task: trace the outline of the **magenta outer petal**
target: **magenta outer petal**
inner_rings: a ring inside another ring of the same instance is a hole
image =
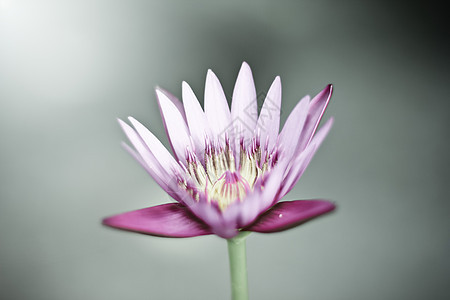
[[[162,205],[146,208],[124,213],[103,219],[104,225],[119,229],[157,236],[179,238],[193,237],[212,234],[212,231],[204,223],[199,220],[183,205],[176,203],[170,203]]]
[[[315,132],[326,109],[330,100],[333,90],[333,85],[329,84],[318,94],[311,100],[308,115],[306,119],[302,134],[299,142],[297,148],[296,152],[302,151],[308,144],[312,139]]]
[[[296,201],[290,201],[280,202],[258,218],[256,222],[241,230],[246,231],[251,231],[263,233],[267,233],[283,231],[302,224],[314,218],[334,210],[335,206],[333,203],[325,200],[298,200]]]

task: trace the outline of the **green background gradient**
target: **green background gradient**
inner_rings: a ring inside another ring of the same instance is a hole
[[[306,94],[314,95],[331,82],[336,91],[324,119],[335,116],[335,126],[299,183],[286,200],[324,198],[336,201],[338,209],[335,213],[286,232],[274,234],[252,234],[248,239],[248,268],[251,299],[389,299],[450,299],[450,230],[448,112],[450,108],[447,92],[449,81],[449,36],[444,27],[444,9],[437,2],[339,1],[221,1],[113,1],[109,0],[57,1],[0,0],[0,181],[0,298],[44,300],[77,299],[230,299],[227,242],[214,236],[185,239],[165,239],[111,230],[99,224],[104,216],[172,201],[119,145],[125,138],[115,119],[131,115],[141,121],[167,144],[153,89],[157,84],[180,97],[182,80],[188,81],[202,102],[206,70],[211,67],[220,79],[229,99],[242,61],[247,61],[252,68],[258,93],[266,92],[275,76],[281,75],[283,87],[282,123],[297,102]]]

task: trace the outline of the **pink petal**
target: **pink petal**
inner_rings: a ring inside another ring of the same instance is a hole
[[[227,220],[223,216],[222,212],[218,206],[213,202],[209,202],[205,194],[201,192],[198,194],[199,198],[195,201],[192,197],[188,192],[179,190],[177,192],[182,201],[190,210],[193,214],[207,224],[212,232],[217,235],[221,237],[226,239],[231,238],[235,236],[239,233],[237,229],[238,228],[237,224],[236,219]]]
[[[163,92],[168,98],[176,107],[182,116],[185,121],[186,122],[187,122],[186,115],[184,110],[183,105],[179,99],[169,92],[165,90],[160,87],[157,87],[155,88]]]
[[[145,234],[157,236],[179,238],[192,237],[212,234],[212,231],[204,223],[199,220],[183,205],[176,203],[169,203],[161,205],[128,212],[106,218],[102,221],[104,225],[124,230],[132,231]]]
[[[210,70],[208,70],[206,79],[204,101],[204,107],[208,122],[215,139],[219,141],[223,144],[225,137],[227,133],[232,127],[231,120],[231,116],[227,101],[224,92],[220,83],[218,79],[214,73]]]
[[[174,171],[180,171],[181,169],[177,162],[176,162],[174,158],[161,142],[144,126],[138,121],[132,117],[128,118],[142,139],[145,144],[154,156],[158,161],[161,166],[166,169],[167,173],[171,174]]]
[[[292,162],[288,173],[283,181],[283,186],[281,192],[281,197],[287,194],[295,185],[303,174],[312,159],[314,155],[329,132],[333,124],[334,119],[330,118],[320,129],[314,137],[311,142],[304,151],[299,154]]]
[[[300,138],[306,118],[308,111],[310,97],[306,95],[296,106],[290,114],[279,136],[279,143],[283,150],[283,155],[284,159],[290,159],[294,153]]]
[[[230,205],[223,213],[223,218],[227,221],[236,220],[237,227],[240,228],[245,227],[254,222],[257,217],[264,212],[269,209],[272,205],[278,201],[280,197],[278,196],[283,176],[284,169],[277,166],[273,169],[265,176],[264,180],[258,180],[253,187],[253,191],[247,194],[245,199],[242,202],[238,201]]]
[[[177,160],[182,161],[186,161],[186,149],[188,148],[192,149],[190,140],[190,136],[189,131],[183,117],[180,112],[169,98],[161,90],[157,89],[156,91],[159,104],[163,121],[166,129],[167,134]]]
[[[274,206],[268,211],[259,217],[255,223],[243,229],[245,231],[251,231],[263,233],[267,233],[283,231],[302,224],[314,218],[334,210],[335,206],[333,203],[325,200],[298,200],[296,201],[290,201],[280,202]]]
[[[221,237],[226,239],[231,238],[235,236],[239,233],[237,228],[238,228],[236,220],[228,220],[224,219],[222,214],[219,209],[220,208],[215,207],[209,203],[201,203],[197,202],[188,207],[194,214],[207,224],[212,232],[217,235]]]
[[[210,137],[212,136],[206,116],[202,109],[198,100],[191,88],[187,83],[183,81],[182,86],[182,90],[184,107],[186,114],[189,130],[195,145],[195,149],[198,157],[202,159],[204,155],[205,145],[205,137]]]
[[[231,114],[234,129],[232,137],[239,142],[242,138],[247,144],[253,136],[258,118],[256,92],[251,70],[248,64],[245,61],[242,65],[237,78],[232,97]]]
[[[280,121],[280,111],[282,95],[281,90],[281,81],[278,75],[273,82],[267,94],[262,108],[259,116],[256,129],[260,136],[261,145],[265,145],[267,139],[268,141],[268,146],[267,150],[270,152],[275,144],[277,138],[279,133]]]
[[[146,170],[159,186],[173,197],[171,192],[167,185],[166,180],[164,180],[158,176],[154,169],[150,168],[149,166],[140,155],[140,154],[135,151],[129,146],[125,143],[123,141],[122,145],[127,152]]]
[[[166,171],[159,163],[155,157],[152,153],[147,147],[139,135],[135,132],[136,131],[123,121],[119,119],[119,123],[126,135],[137,151],[145,164],[155,173],[156,177],[162,180],[167,180],[171,177]]]
[[[311,140],[327,107],[333,91],[333,86],[330,84],[317,95],[312,99],[309,108],[309,110],[303,130],[302,135],[297,148],[297,153],[305,148]]]

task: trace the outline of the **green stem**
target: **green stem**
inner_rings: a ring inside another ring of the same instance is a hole
[[[227,240],[230,265],[231,280],[232,296],[232,300],[248,300],[247,272],[246,261],[246,238],[250,232],[242,232],[237,236],[233,238]]]

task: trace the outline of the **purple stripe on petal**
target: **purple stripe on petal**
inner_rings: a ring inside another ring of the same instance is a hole
[[[179,238],[193,237],[212,234],[212,231],[202,222],[198,219],[183,205],[176,203],[170,203],[162,205],[146,208],[124,213],[103,219],[104,225],[119,229],[157,236]]]
[[[281,202],[272,207],[271,209],[259,217],[256,222],[242,230],[247,231],[251,231],[263,233],[267,233],[283,231],[300,225],[314,218],[334,210],[335,206],[333,203],[325,200],[298,200],[296,201],[289,201]]]

